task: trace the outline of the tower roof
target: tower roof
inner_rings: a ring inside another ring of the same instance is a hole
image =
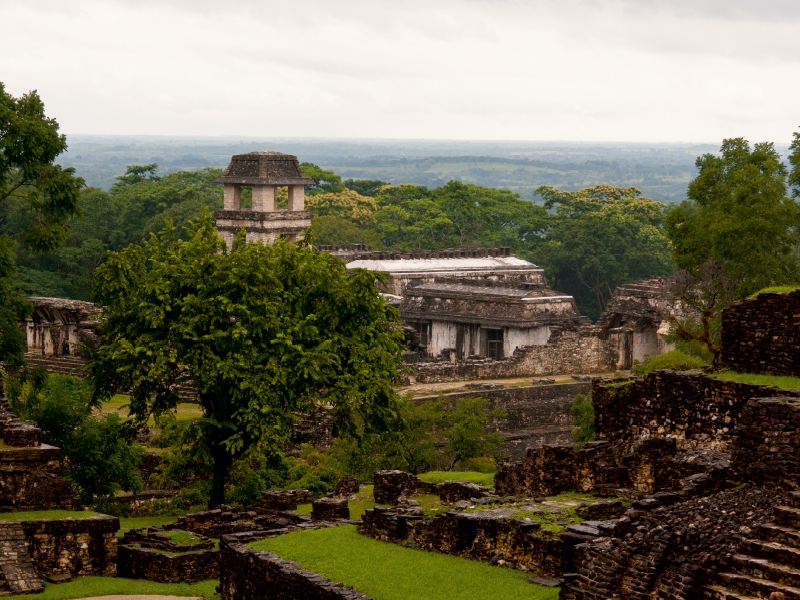
[[[297,157],[292,155],[275,152],[262,152],[252,152],[233,156],[223,175],[214,181],[218,183],[227,183],[245,185],[313,185],[315,181],[303,175]]]

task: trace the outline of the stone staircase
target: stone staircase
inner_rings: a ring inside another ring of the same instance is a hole
[[[44,586],[33,564],[25,542],[25,535],[20,524],[16,522],[11,521],[0,524],[0,595],[31,593],[39,593],[44,591]]]
[[[25,358],[26,362],[29,367],[42,366],[50,373],[75,375],[82,376],[81,368],[87,363],[84,359],[73,356],[60,357],[43,355],[38,353],[26,353]]]
[[[717,583],[706,587],[706,599],[711,600],[749,600],[757,598],[769,598],[772,592],[781,592],[787,600],[800,600],[800,492],[792,492],[790,506],[777,506],[774,511],[775,523],[761,524],[757,530],[758,539],[746,539],[740,547],[740,553],[733,557],[726,572],[722,572],[717,575]]]

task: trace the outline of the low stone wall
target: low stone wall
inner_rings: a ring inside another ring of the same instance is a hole
[[[424,482],[412,474],[397,470],[383,470],[375,472],[373,494],[376,503],[381,504],[396,504],[400,496],[407,496],[427,494],[435,494],[437,489],[437,484]]]
[[[197,552],[177,554],[170,554],[150,548],[143,548],[130,545],[120,545],[118,551],[117,575],[121,577],[138,578],[165,583],[194,582],[209,579],[217,579],[220,572],[218,551],[208,550]]]
[[[180,517],[175,521],[164,525],[163,530],[181,530],[213,538],[218,538],[224,535],[281,528],[303,523],[309,523],[312,519],[307,515],[298,515],[290,512],[259,508],[253,511],[237,512],[229,506],[223,505],[217,509],[188,514]]]
[[[621,522],[612,536],[600,538],[576,546],[573,555],[575,573],[566,577],[560,593],[560,600],[594,600],[598,598],[664,598],[687,600],[705,597],[703,586],[711,582],[718,567],[738,551],[746,536],[760,524],[773,520],[773,507],[787,502],[784,494],[775,494],[756,489],[723,492],[666,506],[660,506],[649,512],[633,509]]]
[[[800,290],[786,294],[759,294],[755,299],[743,301],[724,310],[722,315],[721,362],[725,367],[738,372],[775,374],[776,375],[800,375]]]
[[[488,400],[490,410],[500,409],[506,413],[506,417],[492,417],[488,424],[488,429],[501,435],[506,441],[500,451],[500,457],[507,460],[521,460],[529,448],[539,447],[544,444],[568,444],[573,442],[571,432],[574,426],[571,409],[575,396],[579,394],[588,394],[591,390],[591,382],[520,386],[452,393],[435,396],[418,397],[413,400],[418,403],[427,400],[440,400],[451,405],[464,398],[484,398]]]
[[[736,427],[736,439],[733,451],[732,468],[740,479],[762,485],[778,486],[790,490],[800,490],[800,401],[795,398],[750,399]]]
[[[477,358],[455,363],[445,362],[423,362],[410,365],[412,372],[409,378],[419,383],[436,383],[483,379],[552,375],[576,373],[595,373],[615,371],[619,354],[617,341],[604,333],[602,329],[592,326],[585,326],[574,330],[554,331],[545,345],[522,347],[517,355],[499,360]]]
[[[255,551],[248,548],[244,543],[254,540],[252,536],[237,537],[236,535],[223,536],[220,546],[220,583],[219,590],[222,598],[226,600],[261,600],[266,597],[276,600],[370,600],[369,597],[339,583],[335,583],[320,575],[303,569],[295,563],[285,560],[267,551]]]
[[[488,511],[465,513],[450,511],[430,519],[423,519],[421,515],[412,514],[399,507],[384,509],[378,507],[365,511],[358,528],[359,533],[382,541],[393,542],[411,541],[418,548],[516,568],[543,577],[558,577],[566,570],[572,570],[572,551],[575,546],[605,534],[594,525],[613,528],[617,521],[593,521],[588,525],[571,526],[558,534],[542,529],[538,522],[509,517]]]
[[[723,381],[703,374],[698,371],[678,372],[667,370],[659,370],[642,378],[619,384],[593,382],[592,395],[595,413],[595,428],[598,439],[623,444],[629,453],[638,441],[652,437],[669,437],[675,439],[679,451],[702,449],[728,452],[735,427],[750,398],[773,397],[799,397],[800,391],[789,391],[743,383]]]
[[[486,497],[492,494],[490,489],[473,483],[458,481],[448,481],[441,483],[431,483],[422,481],[415,475],[397,470],[385,470],[375,472],[373,494],[376,503],[383,504],[395,505],[401,496],[409,497],[414,495],[437,494],[443,503],[448,504],[463,500]]]
[[[559,536],[548,531],[540,531],[540,524],[532,521],[472,513],[449,512],[429,520],[421,520],[414,523],[409,536],[424,550],[434,550],[443,553],[464,556],[474,559],[524,570],[543,577],[559,577],[563,571],[563,545]]]
[[[311,517],[313,521],[325,521],[350,520],[350,512],[347,498],[333,498],[325,497],[312,502],[312,508]]]
[[[116,575],[119,521],[117,517],[103,516],[82,519],[30,520],[18,522],[24,531],[27,548],[33,563],[40,575],[52,579],[90,575],[112,576]]]

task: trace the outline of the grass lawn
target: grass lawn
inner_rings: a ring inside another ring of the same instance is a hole
[[[147,580],[90,576],[76,578],[67,583],[55,584],[47,583],[43,593],[30,595],[25,597],[43,600],[64,600],[109,595],[167,595],[211,598],[216,596],[217,580],[207,580],[192,584],[171,584],[152,582]]]
[[[800,377],[765,375],[743,373],[739,373],[724,371],[726,372],[710,373],[711,376],[722,380],[749,383],[757,385],[777,387],[777,388],[791,390],[800,390]]]
[[[559,589],[536,586],[526,582],[526,573],[453,556],[405,548],[395,544],[377,541],[357,533],[353,525],[318,530],[297,532],[251,543],[250,547],[259,550],[268,550],[337,582],[342,582],[377,600],[521,600],[556,600]]]
[[[494,473],[486,473],[471,471],[457,472],[459,471],[432,471],[418,475],[420,480],[433,483],[440,483],[446,481],[460,481],[471,482],[488,487],[494,487]]]
[[[115,412],[123,418],[130,416],[126,405],[130,402],[129,396],[118,394],[112,397],[109,401],[103,404],[101,411],[103,413],[110,413]],[[180,421],[197,419],[202,416],[202,411],[197,403],[179,403],[174,411],[177,420]],[[151,417],[147,423],[152,426],[154,422]]]
[[[41,519],[63,519],[70,518],[79,519],[97,516],[106,516],[96,512],[88,511],[49,510],[43,511],[17,512],[0,513],[0,520],[7,521],[15,521]]]
[[[118,535],[122,535],[126,531],[132,529],[137,529],[145,527],[149,527],[160,526],[173,521],[177,520],[177,516],[156,516],[154,517],[138,517],[120,518],[120,530]]]

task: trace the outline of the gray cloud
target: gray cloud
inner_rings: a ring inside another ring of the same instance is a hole
[[[474,139],[709,140],[735,135],[780,141],[788,139],[800,116],[796,101],[800,87],[794,73],[800,60],[799,2],[786,0],[719,0],[409,0],[298,0],[294,1],[124,0],[5,0],[2,11],[6,31],[0,41],[0,77],[15,94],[38,87],[50,111],[68,132],[220,135],[323,136]]]

